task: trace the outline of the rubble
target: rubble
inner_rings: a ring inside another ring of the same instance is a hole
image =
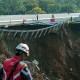
[[[58,34],[53,32],[52,34],[52,32],[46,35],[47,36],[42,36],[38,38],[35,39],[29,38],[29,36],[24,40],[23,41],[24,36],[23,35],[20,39],[17,34],[15,37],[16,38],[7,37],[9,38],[3,37],[5,38],[0,39],[0,56],[4,54],[6,57],[9,57],[14,55],[15,46],[19,43],[21,42],[26,43],[30,46],[30,56],[27,60],[31,63],[26,62],[29,64],[29,67],[32,73],[33,79],[34,80],[80,80],[80,23],[70,23],[68,24],[64,24],[64,26],[62,26],[58,31],[57,30]],[[1,57],[0,58],[0,62],[4,62],[3,61],[6,59]],[[11,44],[10,42],[11,40]],[[3,58],[4,60],[2,60]]]

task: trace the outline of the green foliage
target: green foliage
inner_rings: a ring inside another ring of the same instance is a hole
[[[0,12],[1,16],[3,14],[9,15],[7,14],[22,14],[31,13],[29,14],[34,13],[36,12],[37,13],[46,13],[44,12],[49,13],[53,13],[68,12],[68,13],[75,12],[80,12],[80,1],[78,0],[0,0]]]
[[[53,9],[54,4],[54,0],[39,0],[40,3],[39,6],[48,13],[51,11],[52,12],[54,12],[50,9]]]
[[[36,0],[24,0],[23,3],[26,9],[26,13],[33,9],[34,7],[38,6],[38,3],[40,3]]]
[[[20,14],[25,13],[25,8],[23,4],[23,1],[21,0],[2,0],[1,2],[0,0],[0,5],[1,3],[0,7],[1,5],[0,10],[2,10],[2,13],[0,13],[1,14]]]
[[[64,3],[62,7],[61,5],[61,11],[59,12],[66,12],[70,13],[73,12],[71,13],[76,12],[77,8],[77,6],[76,5],[71,3],[72,4],[71,6],[68,2],[68,5],[66,2],[65,5]]]
[[[36,14],[34,13],[42,14],[47,13],[39,7],[36,7],[29,11],[30,14]]]

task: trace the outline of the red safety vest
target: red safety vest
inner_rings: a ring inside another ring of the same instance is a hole
[[[16,56],[13,57],[9,59],[6,59],[3,65],[4,69],[3,67],[4,78],[3,76],[4,80],[7,80],[9,76],[13,66],[14,66],[16,62],[20,60],[20,57]],[[13,74],[13,79],[12,78],[12,76],[10,80],[18,80],[23,80],[22,75],[21,77],[20,72],[24,65],[23,65],[20,63],[19,63],[14,73]]]
[[[49,20],[51,21],[49,22],[55,22],[55,19],[53,18]]]

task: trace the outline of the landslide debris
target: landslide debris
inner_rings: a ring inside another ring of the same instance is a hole
[[[34,39],[32,38],[26,38],[24,41],[23,37],[24,37],[23,35],[20,39],[18,36],[20,35],[16,35],[14,39],[13,39],[10,37],[6,38],[6,37],[1,38],[0,41],[0,55],[3,55],[4,53],[4,57],[5,58],[0,58],[0,62],[3,62],[5,59],[7,56],[7,58],[11,56],[13,56],[16,45],[17,45],[21,42],[26,43],[30,46],[30,51],[31,55],[27,60],[31,62],[35,59],[36,60],[39,62],[38,66],[40,69],[39,71],[36,66],[37,65],[29,64],[34,80],[80,80],[80,23],[66,23],[64,24],[63,24],[59,30],[55,33],[54,30],[52,33],[52,31],[48,34],[44,36],[42,36],[39,38]],[[10,42],[11,40],[11,44]],[[4,59],[3,61],[2,59],[3,59]]]

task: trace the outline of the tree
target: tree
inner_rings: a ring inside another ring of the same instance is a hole
[[[54,0],[39,0],[40,5],[39,3],[39,5],[42,9],[48,13],[50,13],[50,12],[52,8],[50,10],[50,7],[53,7],[54,3]]]
[[[26,9],[26,13],[33,9],[34,7],[38,6],[39,2],[38,0],[23,0],[23,3]]]
[[[9,14],[10,10],[9,4],[8,1],[6,0],[7,1],[3,0],[0,0],[0,14]],[[8,4],[6,4],[7,2]]]
[[[53,7],[53,12],[56,13],[60,13],[61,9],[61,5],[59,4],[55,4]]]
[[[0,14],[7,14],[5,15],[10,14],[23,14],[36,12],[39,13],[46,13],[44,12],[49,13],[53,13],[68,12],[80,12],[80,1],[78,0],[0,0]]]
[[[0,10],[2,10],[2,14],[20,14],[25,13],[25,8],[23,4],[23,1],[21,0],[3,0],[1,1],[0,2]]]
[[[42,14],[47,13],[39,7],[36,7],[29,11],[30,14],[38,13],[36,14]]]
[[[23,1],[21,0],[10,0],[10,7],[11,11],[10,14],[24,14],[26,10],[25,6],[23,5]]]
[[[76,5],[72,3],[67,3],[69,4],[65,3],[64,3],[61,8],[60,12],[64,12],[71,13],[76,12],[77,8],[77,6]]]

